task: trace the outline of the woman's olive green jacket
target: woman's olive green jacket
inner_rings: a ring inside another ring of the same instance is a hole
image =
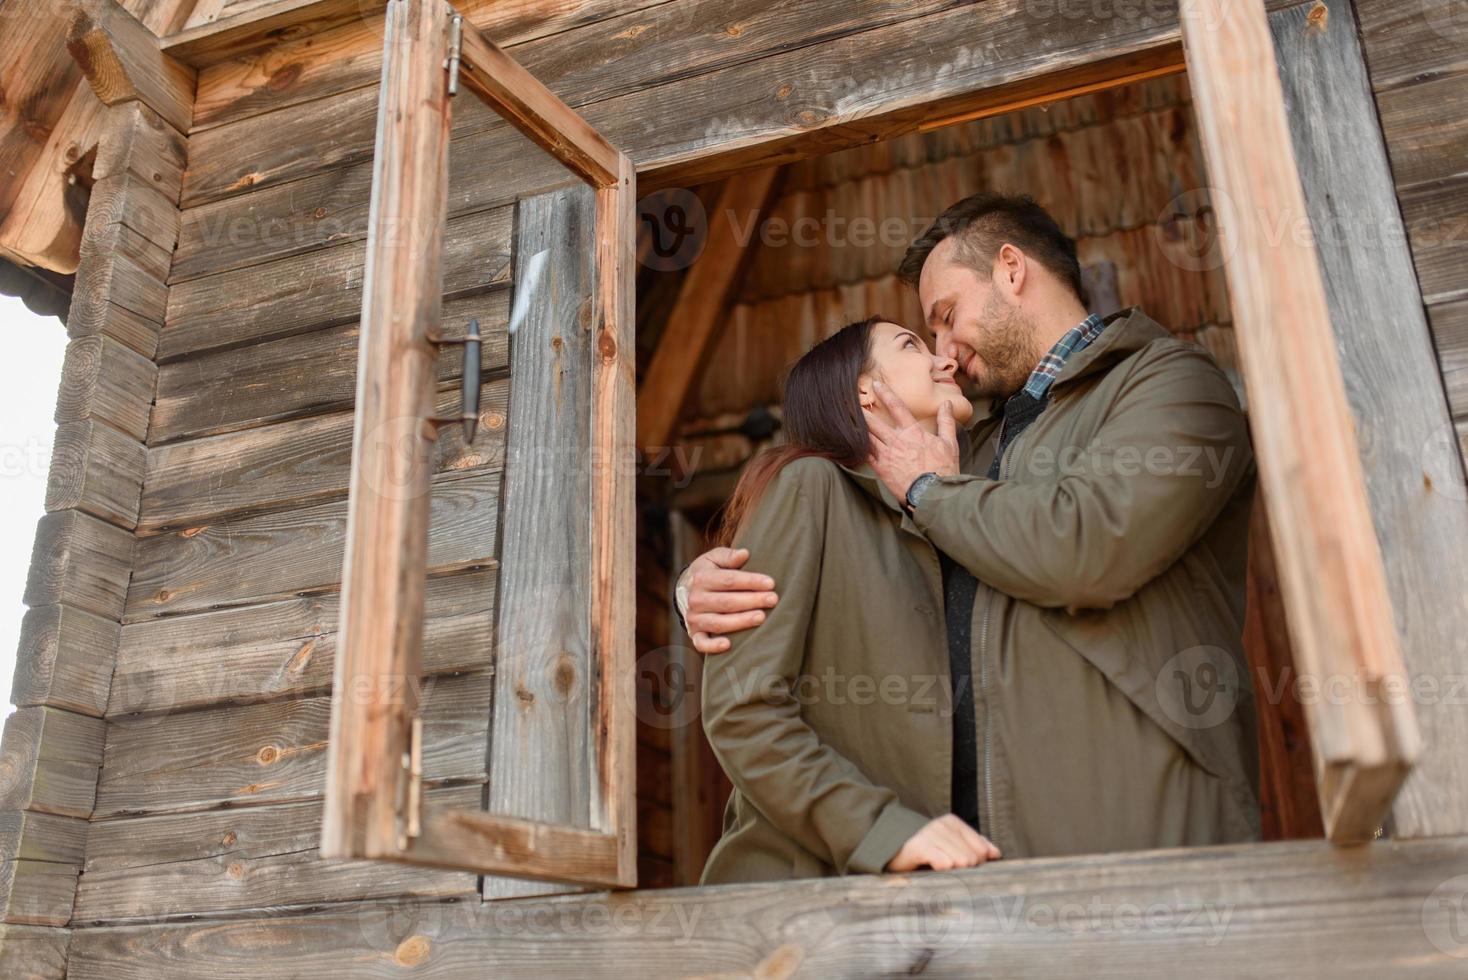
[[[951,810],[952,708],[938,548],[974,572],[980,583],[972,620],[973,690],[978,737],[980,828],[1009,858],[1257,840],[1259,830],[1254,703],[1241,648],[1247,530],[1255,477],[1245,421],[1231,386],[1205,351],[1175,339],[1137,309],[1113,315],[1098,340],[1068,361],[1052,388],[1050,406],[1007,450],[999,480],[985,480],[999,417],[981,418],[959,434],[963,473],[934,483],[910,516],[867,466],[853,469],[814,457],[791,462],[774,480],[735,543],[751,551],[746,567],[773,576],[780,599],[761,626],[731,636],[731,650],[705,658],[701,700],[703,727],[733,786],[721,837],[706,863],[701,884],[878,872],[927,821]]]

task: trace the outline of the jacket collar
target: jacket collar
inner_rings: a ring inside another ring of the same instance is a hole
[[[1154,340],[1171,336],[1170,332],[1153,320],[1138,306],[1113,313],[1104,318],[1107,326],[1093,342],[1068,358],[1051,387],[1052,391],[1060,386],[1096,374],[1103,373],[1118,362],[1135,353]]]

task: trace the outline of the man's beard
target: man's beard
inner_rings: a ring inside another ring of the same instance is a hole
[[[1036,348],[1034,322],[1016,306],[1009,305],[991,291],[986,301],[982,316],[985,325],[978,344],[972,349],[982,363],[978,376],[970,375],[974,391],[978,396],[990,399],[1005,399],[1020,389],[1038,364],[1042,355]],[[967,374],[970,364],[966,362],[960,366]]]

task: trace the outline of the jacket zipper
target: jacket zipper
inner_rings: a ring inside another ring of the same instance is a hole
[[[985,813],[983,824],[993,841],[994,832],[992,773],[992,708],[989,699],[987,637],[994,590],[984,583],[986,593],[984,612],[981,622],[980,639],[980,688],[985,701],[985,728],[983,742],[984,770]],[[1020,437],[1018,436],[1001,455],[998,479],[1004,479],[1006,466]],[[1001,423],[1000,440],[1002,444],[1004,430],[1007,425],[1007,419]]]

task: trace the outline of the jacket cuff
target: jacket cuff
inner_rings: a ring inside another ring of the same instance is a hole
[[[895,799],[890,801],[848,859],[846,873],[881,873],[906,842],[933,819],[908,808]]]

